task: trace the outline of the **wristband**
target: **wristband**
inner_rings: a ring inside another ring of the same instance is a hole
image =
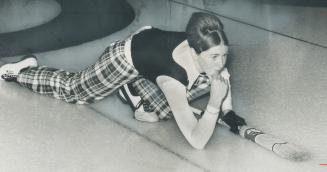
[[[208,105],[207,106],[206,111],[209,113],[214,114],[218,114],[219,113],[219,109],[216,108],[212,106]]]

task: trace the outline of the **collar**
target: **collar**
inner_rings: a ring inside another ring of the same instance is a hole
[[[188,83],[187,89],[191,89],[192,86],[197,79],[200,74],[200,73],[197,69],[194,61],[190,52],[190,51],[187,50],[189,47],[187,40],[186,40],[181,43],[173,50],[172,55],[173,58],[175,62],[185,69],[186,73],[187,73]]]

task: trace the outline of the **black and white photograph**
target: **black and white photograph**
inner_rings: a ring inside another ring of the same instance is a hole
[[[323,0],[0,0],[0,172],[194,172],[323,172],[327,170],[327,1]]]

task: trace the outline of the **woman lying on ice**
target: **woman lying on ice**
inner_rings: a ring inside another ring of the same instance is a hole
[[[127,84],[133,85],[144,101],[144,114],[157,114],[162,119],[168,118],[172,114],[177,123],[180,130],[187,140],[194,148],[203,149],[210,138],[215,128],[219,114],[223,113],[221,118],[229,125],[234,133],[238,133],[238,126],[245,125],[245,121],[232,111],[231,92],[229,80],[229,73],[225,67],[228,51],[228,42],[219,19],[213,15],[199,12],[192,15],[186,27],[186,32],[178,32],[166,31],[146,26],[126,39],[114,42],[107,47],[96,63],[79,72],[73,73],[62,70],[37,65],[37,59],[33,56],[28,56],[19,62],[7,64],[0,67],[1,80],[13,81],[38,93],[48,95],[65,101],[69,103],[86,104],[102,99],[121,87]],[[203,94],[210,91],[210,97],[205,111],[200,119],[195,118],[189,105],[189,101]],[[149,120],[156,121],[155,117]]]

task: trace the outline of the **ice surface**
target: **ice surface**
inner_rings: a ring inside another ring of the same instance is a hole
[[[327,167],[318,165],[327,162],[327,136],[325,132],[327,128],[327,103],[325,87],[327,83],[327,70],[326,49],[223,18],[226,31],[232,45],[228,63],[232,77],[232,93],[234,110],[240,115],[246,118],[249,125],[256,127],[302,147],[310,152],[312,156],[309,160],[302,162],[294,162],[283,159],[251,142],[230,133],[226,128],[219,126],[204,151],[193,150],[188,144],[179,131],[174,121],[170,121],[151,124],[139,122],[133,119],[131,110],[114,95],[90,106],[81,106],[71,105],[46,97],[37,95],[19,87],[13,83],[1,83],[0,88],[0,146],[2,150],[0,167],[6,171],[15,171],[23,169],[31,169],[26,171],[83,171],[186,171],[259,172],[263,171],[272,172],[319,172],[327,171]],[[102,49],[108,42],[127,35],[140,26],[148,24],[166,29],[183,30],[189,15],[194,11],[198,10],[175,3],[168,4],[164,1],[157,0],[153,1],[131,1],[133,7],[137,9],[137,18],[135,22],[120,32],[101,39],[78,46],[52,52],[38,54],[41,64],[67,69],[78,70],[93,62]],[[6,58],[5,61],[12,61],[16,58]],[[315,29],[312,25],[311,32]]]

